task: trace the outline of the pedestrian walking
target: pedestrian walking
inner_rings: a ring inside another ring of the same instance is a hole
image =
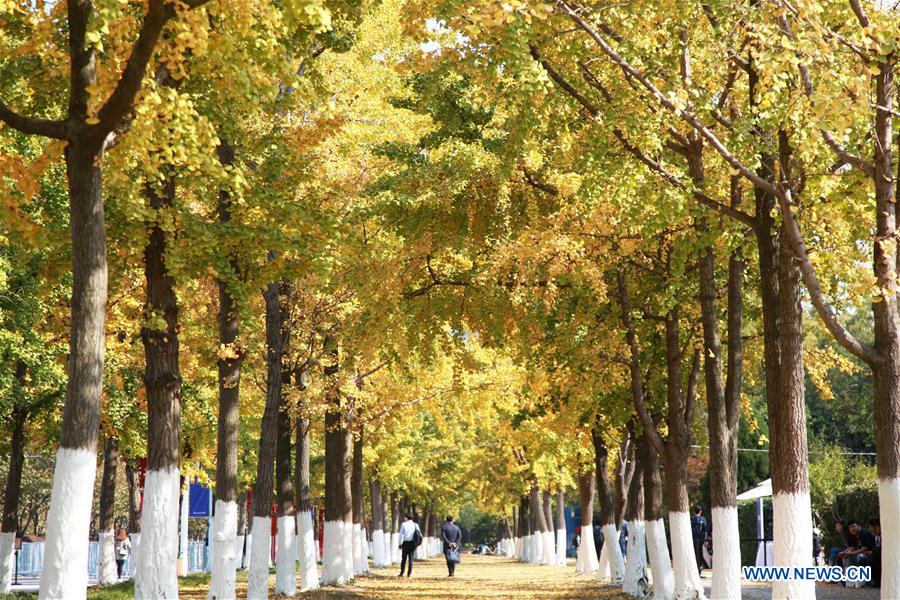
[[[699,505],[695,507],[694,515],[691,519],[691,525],[692,537],[698,571],[700,573],[706,564],[703,556],[703,545],[707,538],[709,533],[708,524],[703,514],[703,509]]]
[[[114,547],[118,578],[121,579],[125,562],[126,562],[129,557],[131,550],[131,544],[125,528],[121,528],[117,534]]]
[[[408,563],[407,573],[407,577],[411,576],[413,565],[413,556],[416,549],[421,543],[422,539],[422,535],[418,525],[412,518],[410,514],[405,514],[403,523],[401,523],[400,528],[401,569],[399,574],[402,578],[406,566]]]
[[[441,528],[441,537],[443,544],[443,551],[446,559],[448,570],[448,577],[454,577],[456,565],[460,562],[461,555],[460,551],[461,537],[462,537],[460,528],[453,521],[453,517],[448,515],[444,523]]]

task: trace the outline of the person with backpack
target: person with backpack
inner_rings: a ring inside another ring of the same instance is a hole
[[[460,562],[460,548],[462,535],[461,530],[453,521],[453,517],[448,515],[445,522],[441,527],[441,537],[443,545],[443,552],[446,559],[448,570],[448,577],[454,577],[456,564]],[[483,544],[478,548],[480,549],[485,546]]]
[[[401,569],[399,575],[402,578],[408,560],[407,578],[411,576],[413,565],[413,556],[416,549],[422,542],[422,535],[418,525],[412,518],[411,514],[405,514],[403,523],[400,526]]]
[[[703,556],[703,545],[707,538],[709,533],[708,524],[703,514],[703,509],[699,505],[695,507],[694,514],[691,518],[691,526],[693,543],[698,570],[701,574],[705,564]]]

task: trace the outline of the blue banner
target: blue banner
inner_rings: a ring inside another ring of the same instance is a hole
[[[189,517],[212,517],[210,509],[211,503],[211,490],[198,483],[191,483],[189,490]]]

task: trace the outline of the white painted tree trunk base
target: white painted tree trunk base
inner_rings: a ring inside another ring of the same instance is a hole
[[[597,579],[603,581],[610,579],[610,563],[609,558],[610,544],[606,536],[606,532],[604,530],[604,541],[598,559],[598,569],[596,575]]]
[[[115,552],[115,535],[112,530],[99,533],[98,554],[98,585],[114,585],[118,580],[118,576]]]
[[[400,547],[400,536],[399,532],[392,532],[391,537],[391,546],[392,564],[399,564],[401,561],[401,557],[402,555]]]
[[[675,598],[679,600],[705,599],[704,589],[700,578],[693,547],[693,540],[689,514],[685,512],[669,512],[668,516],[672,542],[672,551],[674,574],[674,586]],[[812,537],[812,532],[810,527],[810,544],[809,555],[812,555],[811,541]]]
[[[712,521],[713,554],[711,598],[717,600],[741,600],[741,564],[740,545],[737,507],[718,507],[714,506],[711,511]]]
[[[532,564],[541,564],[541,555],[542,545],[539,532],[537,533],[533,533],[527,536],[528,544],[528,562]]]
[[[341,520],[324,522],[324,531],[321,585],[342,585],[348,581],[345,573],[343,545],[344,541],[345,522]]]
[[[45,541],[45,552],[39,592],[40,600],[72,600],[85,598],[87,587],[88,540],[91,515],[94,484],[96,475],[96,454],[87,450],[60,448],[57,453],[51,499],[47,522],[47,535]]]
[[[608,561],[609,575],[609,580],[616,585],[621,585],[624,579],[625,573],[625,563],[619,543],[619,532],[613,524],[607,524],[603,526],[604,539],[610,541],[609,543],[605,542],[603,547],[607,549],[606,557]]]
[[[271,518],[261,516],[254,516],[251,525],[251,534],[252,538],[248,572],[248,587],[247,600],[268,600],[269,563],[270,559],[271,537]]]
[[[362,549],[361,541],[362,533],[361,527],[359,523],[353,523],[352,536],[352,550],[353,572],[354,577],[363,574],[365,570],[363,566],[365,553]]]
[[[376,529],[373,533],[373,562],[375,568],[382,568],[387,566],[385,558],[385,537],[382,529]]]
[[[360,548],[360,555],[361,561],[359,574],[365,574],[369,572],[368,558],[370,554],[369,549],[369,545],[367,539],[367,531],[364,526],[360,526],[359,533],[358,544]]]
[[[319,588],[316,554],[316,546],[313,529],[312,518],[310,511],[301,511],[297,516],[298,544],[298,551],[300,582],[300,591],[305,591]]]
[[[632,596],[642,598],[648,593],[646,544],[645,535],[645,525],[643,521],[634,520],[628,523],[629,538],[628,536],[627,559],[625,569],[625,575],[622,587],[623,592]]]
[[[812,547],[812,522],[810,497],[808,491],[790,494],[778,493],[773,496],[773,534],[774,540],[773,557],[775,566],[809,567],[813,566]],[[813,581],[792,581],[773,581],[772,600],[815,599],[815,585]]]
[[[132,578],[136,578],[139,564],[139,555],[141,536],[140,532],[129,534],[129,537],[131,542],[130,561],[130,574]]]
[[[554,542],[554,536],[553,532],[549,530],[541,533],[542,553],[542,559],[541,563],[546,566],[557,566],[557,559]]]
[[[135,577],[134,600],[149,600],[174,599],[178,597],[177,563],[178,559],[178,532],[179,518],[180,476],[178,468],[158,471],[151,470],[146,473],[141,521],[142,535],[138,569]]]
[[[524,551],[523,544],[523,537],[517,537],[514,541],[514,549],[515,557],[522,561],[524,560],[523,555]]]
[[[392,535],[390,531],[385,531],[383,537],[383,547],[384,565],[387,566],[393,564],[393,553],[391,543]]]
[[[555,541],[556,547],[556,565],[562,567],[566,566],[566,529],[556,529]]]
[[[350,581],[354,579],[355,575],[355,567],[353,558],[354,552],[354,548],[359,548],[355,542],[353,522],[344,522],[341,532],[342,534],[342,546],[341,550],[343,558],[342,561],[345,581]]]
[[[880,520],[882,532],[882,561],[881,596],[883,600],[894,598],[900,598],[900,478],[879,479],[878,486],[880,510]]]
[[[296,592],[296,539],[295,528],[296,520],[291,514],[277,518],[276,559],[276,582],[275,593],[293,596]]]
[[[656,600],[672,600],[675,596],[675,588],[674,577],[666,539],[665,527],[662,519],[646,522],[646,535],[649,565],[652,573],[652,598]]]
[[[213,522],[211,578],[208,600],[225,600],[236,597],[235,589],[237,561],[236,551],[237,529],[237,514],[238,508],[236,502],[216,500]]]
[[[6,594],[10,592],[15,565],[15,532],[0,532],[0,594]]]
[[[576,569],[576,574],[592,574],[598,570],[599,566],[599,562],[594,541],[592,528],[588,526],[581,526],[580,542],[577,550]]]

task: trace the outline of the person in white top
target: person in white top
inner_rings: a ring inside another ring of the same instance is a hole
[[[405,513],[404,520],[400,526],[399,534],[401,543],[400,548],[402,552],[401,559],[401,569],[399,575],[401,578],[404,573],[404,569],[408,562],[407,577],[411,576],[413,564],[413,555],[417,547],[421,543],[422,537],[421,532],[417,523],[413,521],[411,515]]]

